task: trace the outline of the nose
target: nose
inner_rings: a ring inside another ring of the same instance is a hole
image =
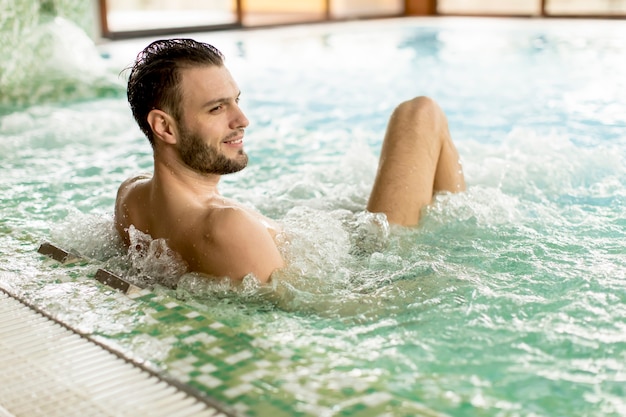
[[[234,106],[235,109],[230,128],[233,129],[241,128],[245,128],[249,125],[249,121],[239,106]]]

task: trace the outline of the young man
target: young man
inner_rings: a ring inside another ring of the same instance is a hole
[[[270,279],[272,272],[285,266],[274,240],[279,228],[273,221],[219,194],[218,185],[221,176],[241,170],[247,165],[248,158],[244,150],[244,132],[249,122],[238,105],[240,90],[224,65],[221,53],[212,46],[189,39],[173,39],[153,42],[140,53],[131,71],[128,83],[128,98],[134,117],[153,147],[154,171],[153,176],[139,176],[128,179],[120,186],[115,207],[115,225],[125,244],[130,244],[128,229],[132,226],[156,239],[165,239],[169,247],[184,259],[190,270],[216,277],[227,276],[236,281],[251,273],[263,283]],[[449,134],[445,115],[435,102],[425,97],[419,97],[400,104],[392,114],[384,140],[377,174],[367,207],[368,211],[385,213],[390,223],[409,226],[418,224],[421,209],[430,203],[434,193],[442,191],[457,192],[466,189],[458,155]]]

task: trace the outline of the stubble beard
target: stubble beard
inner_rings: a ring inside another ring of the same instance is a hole
[[[179,151],[183,162],[189,167],[195,171],[204,174],[208,174],[225,175],[241,171],[247,166],[248,160],[247,154],[241,148],[238,152],[236,158],[232,159],[226,156],[213,146],[206,144],[197,133],[189,131],[181,125],[180,132]]]

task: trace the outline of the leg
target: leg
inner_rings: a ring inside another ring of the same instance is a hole
[[[449,134],[446,117],[438,105],[432,100],[426,97],[418,97],[398,105],[391,116],[383,144],[376,178],[368,203],[367,209],[372,212],[384,212],[391,223],[407,226],[416,225],[419,221],[421,209],[431,203],[434,193],[442,191],[457,192],[465,190],[465,182],[457,151]]]

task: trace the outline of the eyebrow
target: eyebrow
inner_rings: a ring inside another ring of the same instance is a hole
[[[224,103],[228,102],[232,100],[230,97],[223,97],[225,98],[220,98],[212,100],[205,102],[202,106],[203,108],[210,107],[211,107],[217,104]],[[241,92],[240,90],[235,98],[236,99],[237,99],[241,96]]]

